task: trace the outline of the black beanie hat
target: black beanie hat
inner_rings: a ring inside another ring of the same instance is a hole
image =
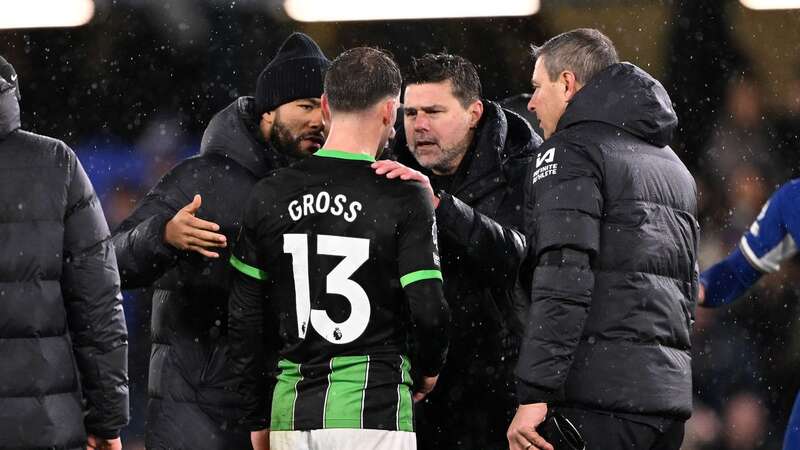
[[[257,117],[260,118],[263,113],[270,112],[281,105],[298,99],[320,97],[323,91],[324,73],[331,63],[318,46],[310,37],[302,33],[294,32],[283,43],[275,56],[260,74],[257,81],[255,100]]]
[[[13,85],[16,91],[16,97],[18,101],[21,99],[21,95],[18,81],[16,72],[12,65],[4,58],[0,55],[0,76],[12,85]]]

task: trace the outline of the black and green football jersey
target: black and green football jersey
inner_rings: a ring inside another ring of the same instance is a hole
[[[264,326],[262,321],[249,321],[247,310],[260,315],[260,305],[278,317],[279,345],[278,374],[272,401],[271,430],[306,430],[326,428],[362,428],[413,431],[409,356],[426,376],[438,373],[446,355],[448,311],[443,298],[433,208],[428,194],[419,183],[389,179],[375,174],[368,156],[322,149],[313,156],[274,173],[257,184],[246,206],[241,233],[232,251],[231,264],[238,270],[231,296],[231,336],[240,340],[259,340],[263,334],[240,329]],[[413,337],[417,354],[409,355],[409,342]],[[261,283],[258,289],[246,286]]]

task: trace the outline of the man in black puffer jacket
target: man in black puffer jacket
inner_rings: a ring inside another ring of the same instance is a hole
[[[579,29],[554,37],[538,49],[533,78],[534,93],[528,107],[538,116],[546,139],[530,168],[526,206],[529,256],[535,269],[532,273],[532,301],[517,369],[520,408],[508,431],[510,449],[550,448],[533,428],[539,426],[550,408],[571,420],[583,434],[588,449],[679,449],[683,437],[684,423],[692,411],[690,332],[698,285],[696,264],[699,228],[696,219],[696,187],[692,176],[668,145],[678,121],[663,85],[634,65],[619,62],[612,42],[597,30]]]
[[[98,199],[87,176],[73,151],[61,141],[21,130],[16,72],[0,57],[0,206],[0,375],[0,449],[84,449],[88,446],[106,449],[121,449],[119,432],[128,422],[127,332],[121,302],[119,278],[109,231]]]
[[[149,373],[149,400],[147,418],[147,447],[153,449],[233,449],[250,448],[250,433],[236,422],[242,418],[241,403],[227,359],[227,303],[231,270],[225,245],[236,236],[245,201],[253,185],[266,174],[320,148],[325,139],[319,101],[322,91],[323,73],[330,63],[313,40],[301,33],[293,33],[258,78],[256,97],[241,97],[212,119],[203,137],[200,155],[185,160],[167,173],[115,232],[114,239],[124,289],[153,285],[152,337],[153,341]]]
[[[439,246],[446,298],[452,311],[452,329],[448,359],[435,389],[421,406],[417,431],[420,449],[453,448],[491,450],[505,447],[505,429],[515,410],[513,369],[528,300],[517,282],[518,269],[524,256],[525,240],[523,232],[523,181],[529,161],[542,140],[520,116],[487,100],[481,100],[481,83],[474,65],[462,57],[444,54],[429,55],[414,60],[405,78],[404,133],[399,133],[393,149],[394,160],[375,163],[379,173],[419,180],[428,186],[436,208]]]

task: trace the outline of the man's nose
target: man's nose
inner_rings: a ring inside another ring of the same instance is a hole
[[[311,112],[311,116],[309,120],[309,127],[314,128],[324,128],[324,122],[321,108],[316,108]]]
[[[422,113],[418,113],[414,120],[414,131],[425,131],[429,130],[430,126],[430,121],[426,114]]]

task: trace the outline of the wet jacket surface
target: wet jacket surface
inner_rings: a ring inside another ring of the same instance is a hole
[[[436,387],[420,410],[418,434],[420,448],[490,448],[507,445],[505,432],[516,408],[513,383],[513,372],[524,315],[528,300],[517,281],[517,273],[525,252],[525,237],[523,231],[523,183],[528,163],[542,140],[521,117],[489,101],[484,101],[484,112],[472,143],[449,188],[439,192],[440,202],[436,212],[445,297],[451,309],[452,319],[449,356]],[[431,176],[431,172],[419,166],[408,148],[401,132],[392,152],[398,161]]]
[[[98,199],[87,176],[73,151],[61,141],[21,130],[18,102],[10,85],[0,78],[0,243],[0,449],[63,449],[86,448],[86,432],[105,438],[115,438],[128,421],[127,334],[121,302],[119,277],[109,231]]]
[[[544,142],[529,170],[525,208],[529,254],[536,272],[522,274],[532,285],[532,301],[517,369],[519,401],[523,403],[546,402],[615,412],[687,419],[691,411],[691,377],[690,332],[696,300],[698,227],[696,219],[696,186],[690,173],[668,145],[678,121],[666,91],[653,77],[629,63],[612,65],[592,78],[572,99],[551,138]]]
[[[152,346],[149,373],[147,432],[147,443],[149,448],[193,448],[216,449],[249,448],[249,431],[238,427],[237,420],[242,417],[241,402],[236,393],[235,380],[228,364],[227,311],[231,272],[228,248],[218,249],[219,259],[210,259],[194,252],[178,251],[163,241],[165,224],[198,193],[202,196],[202,205],[195,216],[218,224],[228,243],[235,242],[245,201],[256,182],[270,171],[289,163],[255,136],[259,129],[252,117],[253,99],[243,96],[214,116],[204,134],[199,155],[181,162],[161,179],[113,235],[124,289],[154,286],[152,313]]]

